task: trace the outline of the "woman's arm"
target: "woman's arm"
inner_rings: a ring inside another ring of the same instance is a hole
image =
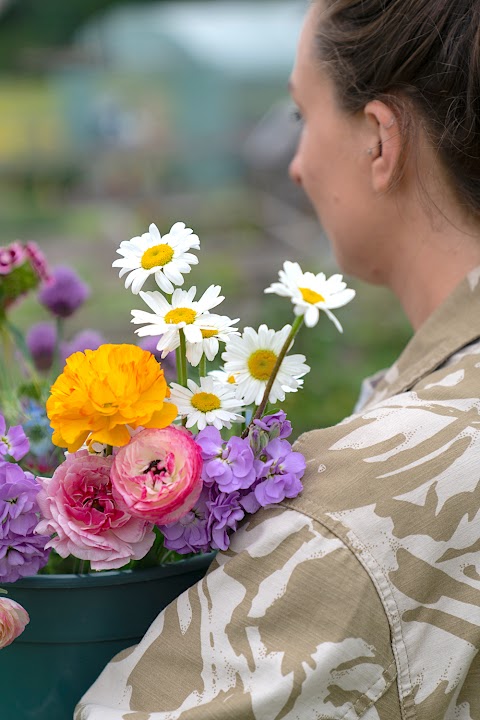
[[[398,707],[395,664],[390,644],[389,624],[372,581],[349,549],[322,525],[297,511],[276,508],[262,511],[236,533],[230,552],[219,554],[206,578],[176,600],[158,617],[141,643],[116,657],[81,701],[76,712],[76,720],[193,720],[238,718],[244,720],[340,718],[368,718],[396,720]],[[385,709],[382,715],[372,708],[383,695]]]

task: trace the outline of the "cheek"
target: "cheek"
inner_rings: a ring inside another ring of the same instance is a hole
[[[340,210],[345,201],[345,196],[349,197],[353,190],[353,181],[350,176],[351,156],[345,145],[345,137],[339,130],[338,125],[323,117],[323,123],[319,120],[304,128],[298,151],[299,166],[303,188],[312,202],[321,222],[325,223],[326,219],[323,215],[338,207]]]

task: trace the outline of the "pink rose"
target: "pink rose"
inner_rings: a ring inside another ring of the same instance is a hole
[[[132,515],[147,518],[155,523],[166,524],[177,521],[192,509],[199,496],[203,485],[201,478],[202,460],[201,451],[188,430],[173,426],[169,426],[162,429],[146,429],[134,436],[126,446],[121,447],[115,457],[111,474],[114,496]]]
[[[16,602],[8,598],[0,597],[0,650],[13,642],[24,630],[30,619],[28,614],[22,606]]]
[[[37,533],[46,535],[56,533],[45,547],[52,547],[64,558],[71,554],[81,559],[90,561],[92,569],[98,570],[120,568],[132,559],[138,560],[145,556],[155,540],[152,523],[147,520],[135,518],[118,506],[113,496],[110,476],[113,457],[101,457],[90,454],[86,449],[67,456],[67,460],[57,468],[52,478],[37,478],[42,486],[37,499],[43,518],[35,529]]]

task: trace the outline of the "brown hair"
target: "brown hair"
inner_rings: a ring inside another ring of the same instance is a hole
[[[317,34],[317,53],[321,61],[326,63],[334,81],[341,105],[349,112],[358,112],[372,99],[385,99],[393,108],[408,139],[412,140],[416,125],[412,118],[419,114],[461,202],[476,215],[480,215],[480,0],[321,0],[324,8]]]

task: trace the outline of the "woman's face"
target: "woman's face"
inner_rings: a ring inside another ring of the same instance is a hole
[[[290,82],[291,93],[302,117],[302,133],[295,156],[290,165],[290,175],[306,192],[331,243],[339,265],[346,272],[371,282],[382,282],[385,247],[381,237],[382,213],[381,203],[372,189],[370,173],[372,158],[369,151],[372,135],[364,114],[351,115],[341,109],[335,96],[333,84],[326,70],[315,56],[314,39],[319,17],[319,7],[315,4],[308,12],[299,43],[297,56]]]

